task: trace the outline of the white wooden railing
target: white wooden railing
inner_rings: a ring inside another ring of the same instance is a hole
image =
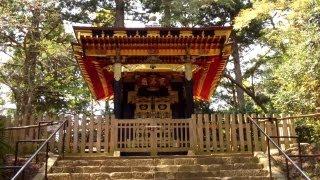
[[[113,136],[112,142],[115,142],[114,149],[115,150],[127,152],[150,152],[153,154],[157,152],[185,151],[187,151],[190,149],[190,134],[192,134],[190,127],[191,119],[136,119],[133,120],[129,119],[127,120],[117,120],[113,121],[113,130],[114,134]]]
[[[111,153],[115,151],[128,152],[149,152],[153,154],[160,152],[178,152],[191,150],[198,154],[203,153],[238,152],[265,151],[267,147],[266,138],[253,126],[251,127],[247,119],[248,115],[238,114],[198,114],[189,119],[115,119],[114,116],[86,116],[80,115],[63,117],[70,119],[66,130],[65,143],[66,153]],[[268,121],[259,121],[259,125],[270,135],[291,136],[295,135],[294,123],[292,119],[285,119],[278,122],[278,132],[275,124]],[[37,128],[31,128],[27,130],[16,130],[7,132],[7,136],[12,144],[22,137],[26,139],[32,139],[37,137]],[[287,139],[280,139],[280,143],[283,148],[288,148],[291,144],[295,143],[295,139]],[[57,148],[61,148],[62,131],[56,138],[56,142],[51,146],[57,146]],[[42,139],[49,134],[52,128],[42,128]],[[261,115],[250,115],[253,117],[264,117]],[[28,134],[20,135],[27,132]]]

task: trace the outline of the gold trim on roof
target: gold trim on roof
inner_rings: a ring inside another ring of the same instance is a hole
[[[185,72],[185,64],[125,64],[127,65],[122,65],[122,69],[121,72]],[[112,73],[113,70],[112,65],[108,65],[110,66],[106,66],[105,69]],[[197,68],[198,70],[198,65],[192,65],[192,71],[195,71]]]

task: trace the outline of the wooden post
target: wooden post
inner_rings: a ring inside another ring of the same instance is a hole
[[[117,120],[116,120],[114,115],[112,115],[111,118],[111,132],[110,137],[111,135],[110,140],[110,153],[114,153],[114,152],[117,148],[118,133]]]
[[[80,151],[81,153],[85,153],[86,141],[86,120],[87,122],[86,117],[87,116],[83,115],[81,125],[81,140]]]
[[[273,123],[269,121],[266,121],[266,132],[269,136],[273,136]],[[268,142],[268,141],[266,138],[264,142],[266,145]],[[271,143],[269,147],[273,147]]]
[[[66,152],[69,152],[67,153],[71,152],[70,139],[71,141],[71,133],[72,121],[72,117],[70,116],[66,118],[68,118],[68,120],[66,132],[66,137],[65,142]]]
[[[186,108],[185,115],[186,113],[186,118],[190,118],[193,113],[194,109],[193,106],[193,89],[192,70],[192,66],[189,53],[189,52],[188,48],[186,51],[186,55],[185,59],[186,63],[185,64],[185,92]]]
[[[191,118],[191,116],[193,113],[194,109],[193,106],[194,108],[193,99],[193,83],[191,78],[191,80],[187,80],[186,78],[185,83],[185,89],[186,93],[185,91],[186,98],[185,96],[186,102],[185,100],[186,104],[186,108],[185,113],[186,117],[184,118]]]
[[[105,120],[105,124],[104,128],[105,126],[104,134],[105,132],[104,137],[104,152],[107,153],[109,152],[110,143],[109,141],[110,125],[110,115],[106,115]]]
[[[101,149],[101,137],[102,123],[102,119],[101,115],[97,117],[97,134],[96,139],[97,137],[96,142],[96,147],[97,153],[100,153]]]
[[[210,139],[209,124],[209,118],[208,114],[204,114],[204,119],[205,131],[206,149],[204,149],[208,152],[210,152]]]
[[[258,151],[262,150],[260,148],[260,143],[258,139],[258,130],[256,126],[254,125],[252,126],[253,132],[253,137],[254,147],[254,151]],[[253,116],[252,114],[253,120],[257,122],[255,118],[257,117],[254,113]]]
[[[198,150],[201,152],[203,152],[204,148],[203,150],[204,147],[203,134],[203,128],[204,130],[203,123],[203,114],[197,114],[197,134],[198,138],[197,136],[198,140]]]
[[[157,154],[157,141],[156,134],[157,128],[156,126],[155,128],[156,124],[153,120],[151,123],[151,127],[152,126],[154,127],[149,130],[151,134],[150,144],[151,146],[151,156],[156,156]],[[178,138],[179,140],[179,137]]]
[[[73,153],[77,153],[78,151],[78,132],[79,134],[78,129],[79,119],[78,115],[75,115],[74,119],[73,132],[73,146],[72,151]]]
[[[224,114],[224,121],[226,140],[226,148],[227,152],[230,152],[231,150],[231,144],[230,129],[231,131],[230,124],[230,115],[226,114]]]
[[[289,128],[290,134],[290,136],[297,136],[295,129],[294,119],[288,119]],[[290,143],[292,144],[297,143],[297,139],[295,138],[291,138]],[[290,114],[289,117],[291,116]]]
[[[250,115],[245,114],[244,116],[246,128],[246,140],[247,148],[249,152],[252,152],[252,147],[253,149],[252,144],[252,139],[251,132],[252,134],[250,126],[250,121],[248,120],[248,116]]]
[[[197,130],[196,123],[196,115],[194,114],[193,113],[191,118],[189,131],[190,137],[190,141],[191,151],[192,149],[195,154],[197,151],[198,144],[197,139],[197,132],[196,128]]]
[[[89,153],[92,153],[93,151],[93,147],[94,131],[94,126],[95,120],[93,115],[90,116],[89,129]]]
[[[217,126],[216,116],[215,114],[211,114],[211,123],[212,135],[213,147],[213,151],[216,152],[217,150],[217,143],[218,139],[217,138],[217,130],[216,132]]]
[[[222,122],[222,114],[218,114],[218,123],[219,139],[219,146],[220,152],[224,152],[225,151],[224,140],[224,136]]]
[[[234,152],[237,152],[238,150],[237,132],[236,129],[237,129],[236,126],[236,116],[235,114],[231,114],[230,122],[231,126],[231,140],[232,144],[231,142],[232,149],[230,149]]]
[[[64,130],[62,126],[59,131],[59,135],[58,148],[58,152],[61,153],[63,148],[62,149],[63,144],[62,140],[63,142],[63,132],[64,134],[63,130]],[[62,122],[66,119],[65,118],[64,116],[59,116],[59,120],[60,118]]]
[[[244,129],[243,118],[242,114],[237,114],[238,123],[239,133],[240,149],[241,152],[244,152],[245,150],[244,135],[244,131],[243,131]]]
[[[288,120],[287,119],[283,119],[282,122],[282,128],[281,128],[283,133],[281,134],[284,136],[289,136],[288,127],[288,122],[287,124]],[[284,143],[285,149],[289,148],[290,146],[289,142],[289,138],[284,138]],[[285,115],[281,115],[281,117],[286,117]]]
[[[262,150],[264,153],[267,149],[266,137],[261,133],[260,134],[260,141]],[[262,121],[258,122],[259,126],[263,129],[264,132],[266,132],[266,123],[265,121]],[[267,117],[265,116],[261,116],[263,115],[259,114],[258,117]]]
[[[120,62],[120,51],[117,47],[116,61],[114,64],[114,113],[116,118],[119,119],[121,118],[122,110],[121,112],[122,96],[122,87],[121,76],[122,66]]]

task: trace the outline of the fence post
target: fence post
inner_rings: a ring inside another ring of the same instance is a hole
[[[86,143],[86,127],[87,119],[85,114],[84,113],[82,118],[81,125],[81,138],[80,151],[81,153],[85,153]]]
[[[297,136],[295,129],[295,124],[294,121],[295,123],[294,119],[288,119],[290,136]],[[292,144],[297,143],[297,139],[293,138],[290,139],[290,144]],[[289,117],[291,116],[290,114]]]
[[[203,123],[203,114],[197,114],[197,134],[198,148],[197,146],[198,151],[202,153],[204,150],[204,141],[203,134],[204,136],[203,131],[204,128]]]
[[[110,114],[106,115],[104,119],[105,119],[105,124],[104,129],[105,127],[104,134],[104,152],[107,153],[109,152],[109,147],[111,150],[110,144],[111,146],[110,141],[112,140],[111,138],[109,142],[109,138],[110,130],[112,134],[112,131],[110,125],[110,115],[108,115]]]
[[[190,133],[190,144],[191,150],[195,153],[196,153],[198,148],[197,149],[198,145],[197,138],[197,133],[196,128],[197,130],[196,121],[196,115],[194,114],[192,114],[190,122],[189,135]]]
[[[59,154],[61,151],[62,153],[63,148],[64,144],[63,146],[63,142],[64,136],[63,138],[64,134],[63,136],[64,132],[64,128],[60,128],[59,133],[58,149]],[[59,122],[63,122],[65,118],[63,115],[60,115],[59,118],[59,120],[62,120]]]
[[[258,131],[257,127],[252,124],[253,142],[254,143],[253,148],[254,146],[253,151],[259,151],[261,150],[261,146],[259,145],[261,145],[258,139]],[[257,117],[256,114],[252,114],[253,121],[254,121],[258,123],[259,123],[257,119],[255,118]]]
[[[79,132],[78,127],[79,121],[79,117],[80,116],[76,115],[74,117],[73,133],[73,144],[72,144],[73,146],[72,151],[73,153],[77,153],[78,151],[78,140],[79,142],[78,138]]]
[[[231,134],[230,136],[231,132],[230,134],[231,130],[230,119],[231,115],[229,114],[224,114],[224,125],[225,129],[226,141],[225,139],[226,150],[227,152],[231,152]]]
[[[217,152],[217,141],[218,143],[217,134],[217,123],[216,114],[211,114],[211,120],[212,136],[213,152]]]
[[[102,117],[103,116],[99,115],[96,120],[97,120],[97,124],[96,129],[97,129],[96,142],[96,149],[99,154],[101,151],[101,141],[102,137],[101,139],[102,122]]]
[[[151,153],[150,151],[151,156],[156,156],[157,154],[157,140],[156,135],[157,127],[154,127],[157,125],[155,121],[152,121],[151,124],[152,127],[153,125],[153,128],[150,128],[149,131],[151,134],[150,133],[151,138],[150,141],[151,149]],[[179,140],[179,137],[178,138]]]
[[[246,139],[247,151],[252,152],[253,152],[252,139],[252,124],[250,120],[248,118],[249,115],[248,114],[244,114],[245,125],[246,127],[245,126],[246,132]]]
[[[209,126],[209,116],[208,114],[204,114],[203,118],[204,118],[205,135],[205,146],[206,146],[205,150],[206,152],[210,152],[210,139],[211,135],[210,137]]]
[[[110,153],[113,154],[116,148],[117,144],[118,135],[117,120],[116,120],[114,115],[112,115],[111,118],[111,130],[110,137],[111,135],[110,140]]]
[[[231,129],[230,127],[231,133],[231,144],[230,142],[231,147],[231,151],[236,152],[238,151],[238,143],[237,136],[240,134],[237,134],[236,126],[237,122],[237,116],[235,114],[231,114],[230,117],[230,123]]]
[[[89,140],[89,146],[88,144],[89,149],[89,153],[93,153],[93,149],[94,133],[94,126],[95,122],[94,115],[92,114],[90,115],[89,124],[89,132],[88,136],[89,134],[89,138],[88,142]]]
[[[241,114],[237,114],[238,124],[239,132],[238,130],[239,134],[240,148],[241,153],[242,152],[246,151],[245,150],[244,134],[244,127],[245,129],[243,122],[243,115]]]

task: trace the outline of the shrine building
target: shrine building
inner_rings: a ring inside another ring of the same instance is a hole
[[[213,94],[220,80],[228,59],[232,51],[232,44],[229,38],[232,28],[228,27],[184,28],[109,28],[87,27],[74,27],[77,42],[73,44],[74,53],[83,76],[93,96],[98,100],[114,99],[114,114],[117,119],[156,118],[166,118],[179,119],[190,118],[193,112],[193,103],[194,99],[209,101]]]

